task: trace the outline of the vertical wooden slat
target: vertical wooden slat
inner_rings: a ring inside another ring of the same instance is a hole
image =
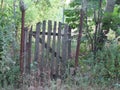
[[[58,31],[57,44],[57,52],[56,50],[57,54],[57,61],[60,61],[60,57],[59,59],[60,54],[60,50],[61,38],[61,28],[62,24],[63,23],[59,22]]]
[[[26,69],[27,61],[27,40],[28,28],[26,26],[24,30],[24,36],[25,34],[24,39],[24,73],[26,73]]]
[[[32,25],[31,28],[29,32],[29,36],[28,45],[28,62],[27,60],[28,63],[27,68],[27,72],[30,73],[30,69],[31,59],[31,52],[32,40]]]
[[[63,69],[65,69],[65,66],[67,58],[67,50],[68,50],[67,46],[68,38],[67,40],[67,35],[68,25],[65,25],[63,38],[62,39],[62,59]]]
[[[54,55],[55,48],[56,38],[56,27],[57,23],[55,22],[54,22],[53,35],[52,48],[53,52],[52,53],[51,59],[52,57],[51,62],[51,70],[53,75],[54,69],[53,69],[56,65],[55,64],[55,59],[54,61],[55,57],[55,53]]]
[[[48,23],[48,30],[47,43],[47,48],[46,52],[47,64],[48,66],[49,55],[50,43],[51,39],[51,35],[52,25],[52,21],[49,20]]]
[[[68,60],[71,56],[71,29],[69,25],[68,32]]]
[[[41,65],[41,70],[45,64],[44,61],[45,56],[44,58],[45,53],[44,55],[45,42],[45,37],[46,25],[46,21],[43,21],[42,30],[42,52]]]
[[[36,30],[35,43],[35,48],[34,59],[38,64],[39,54],[39,37],[41,25],[40,21],[39,24],[38,22],[36,26]]]
[[[56,69],[57,67],[56,71],[58,72],[56,72],[59,77],[60,72],[59,74],[59,68],[60,60],[59,55],[60,57],[60,50],[61,38],[61,26],[62,26],[61,22],[59,22],[58,31],[57,44],[57,52],[56,50],[57,54],[57,58],[56,56],[57,61],[57,65]]]
[[[65,41],[66,47],[65,45],[66,49],[66,58],[64,63],[65,65],[68,58],[68,30],[69,28],[67,24],[65,26],[65,31],[64,29],[65,33]]]

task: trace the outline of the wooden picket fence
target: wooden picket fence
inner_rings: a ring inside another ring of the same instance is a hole
[[[28,28],[25,28],[25,35],[24,56],[25,54],[24,61],[24,72],[29,73],[31,72],[31,68],[30,65],[35,62],[36,63],[36,67],[41,70],[42,73],[44,70],[44,68],[50,69],[51,73],[52,74],[56,74],[56,76],[60,76],[64,74],[68,59],[70,58],[71,52],[71,31],[70,27],[66,24],[63,24],[60,22],[57,23],[56,21],[53,22],[50,20],[46,21],[41,22],[43,23],[40,22],[36,24],[35,30],[34,31],[34,27],[31,27],[29,31]],[[33,45],[34,47],[34,52],[33,49]]]

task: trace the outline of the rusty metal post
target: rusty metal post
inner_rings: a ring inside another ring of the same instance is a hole
[[[23,66],[24,62],[24,46],[25,40],[24,42],[25,34],[24,29],[24,25],[25,11],[26,9],[23,1],[21,0],[20,1],[20,9],[22,14],[21,21],[21,38],[20,51],[20,71],[22,76],[24,69],[24,64]]]
[[[79,33],[77,41],[76,53],[75,60],[75,70],[77,68],[78,64],[79,51],[80,45],[80,41],[82,36],[82,32],[83,24],[84,17],[83,13],[84,13],[82,9],[80,11],[80,22],[79,29]]]

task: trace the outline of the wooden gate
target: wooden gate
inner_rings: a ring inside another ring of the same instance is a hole
[[[56,74],[54,75],[60,76],[64,74],[67,62],[71,54],[71,31],[70,27],[66,24],[62,24],[61,22],[53,22],[50,20],[46,21],[41,22],[43,23],[40,22],[36,24],[36,27],[32,27],[31,28],[28,34],[28,28],[25,29],[25,44],[24,49],[25,47],[24,68],[24,72],[26,72],[30,73],[30,67],[31,63],[35,63],[35,64],[40,70],[42,73],[45,69],[50,69],[51,73],[52,74]],[[34,46],[34,48],[36,49],[32,50]],[[33,29],[35,28],[35,30]],[[35,38],[32,38],[33,37]]]

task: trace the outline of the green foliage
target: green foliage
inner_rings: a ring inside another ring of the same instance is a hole
[[[12,17],[14,16],[13,11],[13,7],[11,5],[13,4],[9,3],[11,4],[8,4],[8,1],[3,2],[5,3],[5,6],[4,7],[0,9],[0,86],[4,86],[6,81],[7,84],[9,84],[13,83],[16,79],[19,73],[19,67],[16,67],[16,65],[18,66],[17,64],[19,63],[15,61],[18,60],[18,56],[16,59],[14,56],[12,45],[16,43],[14,42],[15,38],[14,36],[15,32],[15,19]],[[17,56],[17,51],[16,54]],[[16,48],[18,48],[17,46]]]
[[[40,21],[45,20],[50,20],[61,21],[61,19],[62,13],[60,12],[62,7],[62,2],[57,0],[37,0],[37,2],[26,0],[25,0],[27,8],[26,13],[25,21],[26,25],[29,25],[27,26],[35,24]]]
[[[96,62],[94,66],[92,66],[93,71],[92,75],[93,77],[98,79],[99,82],[101,79],[107,80],[111,79],[110,80],[114,79],[117,80],[120,78],[120,54],[119,56],[120,50],[119,46],[116,42],[115,40],[114,42],[110,43],[109,43],[104,47],[102,51],[98,51],[97,54],[97,56],[96,61],[93,62]]]
[[[79,10],[67,10],[66,9],[65,14],[67,17],[66,18],[66,22],[70,24],[68,25],[72,26],[70,27],[74,29],[75,28],[79,25],[79,17],[80,19],[79,14]]]
[[[71,27],[72,28],[74,29],[75,28],[79,25],[80,11],[80,9],[78,8],[80,5],[81,4],[79,0],[75,0],[70,3],[70,8],[72,9],[67,10],[66,9],[64,13],[66,17],[66,21]]]
[[[119,7],[115,7],[114,12],[112,13],[105,13],[104,17],[102,23],[103,21],[103,29],[106,30],[110,30],[110,29],[118,33],[119,35],[118,27],[120,24],[120,18],[119,14],[120,10],[119,12]]]
[[[82,0],[73,0],[69,5],[69,9],[66,9],[64,13],[66,17],[66,22],[70,25],[72,29],[78,28],[78,27],[80,20],[79,21],[80,17],[80,9],[82,5]],[[93,12],[94,14],[94,9],[97,10],[98,8],[98,6],[99,2],[95,0],[89,0],[87,3],[86,8],[87,6],[87,13],[86,11],[87,16],[92,18]]]

